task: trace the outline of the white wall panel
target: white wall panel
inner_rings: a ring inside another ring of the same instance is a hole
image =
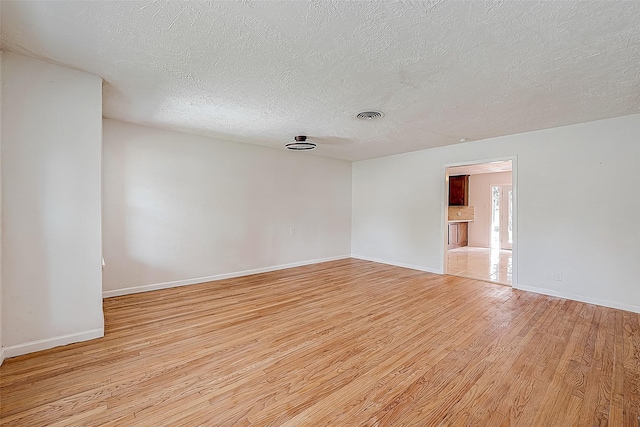
[[[100,77],[12,54],[4,53],[2,57],[2,281],[2,338],[6,357],[99,336],[104,332],[101,293],[101,172],[102,86]]]
[[[640,312],[640,232],[635,220],[640,216],[640,199],[637,195],[638,182],[637,169],[640,155],[640,114],[623,117],[460,144],[353,163],[353,205],[352,252],[355,256],[439,272],[443,271],[445,190],[444,175],[445,165],[474,163],[480,160],[515,157],[513,186],[517,189],[516,255],[517,261],[514,287]],[[563,280],[555,280],[560,272]]]
[[[350,254],[351,195],[351,163],[294,152],[224,141],[188,134],[144,127],[113,120],[104,120],[104,163],[103,222],[105,267],[104,274],[104,291],[109,295],[190,283],[346,256]]]

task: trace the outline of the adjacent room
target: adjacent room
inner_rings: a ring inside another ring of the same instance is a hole
[[[513,277],[514,215],[514,202],[512,180],[512,160],[498,160],[493,162],[447,167],[448,192],[447,201],[448,206],[447,219],[447,274],[483,280],[511,286]]]
[[[304,1],[2,1],[0,36],[0,426],[360,426],[422,426],[493,425],[530,426],[638,425],[640,408],[640,232],[634,221],[640,214],[636,168],[640,157],[640,2]]]

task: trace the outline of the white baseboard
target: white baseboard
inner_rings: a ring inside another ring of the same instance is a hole
[[[407,268],[420,271],[437,274],[443,274],[442,271],[431,269],[426,267],[390,261],[374,258],[358,255],[352,254],[351,257],[357,259],[385,264],[400,267]]]
[[[555,290],[524,285],[517,285],[513,284],[513,289],[515,289],[551,296],[570,300],[592,304],[636,313],[640,313],[640,306],[627,304],[579,295],[568,293],[559,292]]]
[[[102,337],[104,336],[104,328],[101,328],[92,330],[50,338],[38,340],[16,345],[4,347],[3,349],[3,357],[8,358],[43,350],[49,349],[55,347]]]
[[[175,281],[124,288],[120,289],[103,291],[103,298],[125,295],[163,289],[189,285],[238,277],[280,270],[290,268],[349,258],[352,256],[343,254],[342,256],[331,257],[286,264],[254,269],[222,274]]]
[[[4,347],[0,347],[0,367],[4,361],[5,357],[4,352]]]

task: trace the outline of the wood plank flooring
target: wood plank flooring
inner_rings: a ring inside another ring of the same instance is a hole
[[[7,360],[0,369],[1,426],[250,426],[510,426],[637,426],[640,409],[640,320],[638,314],[514,290],[504,286],[450,276],[441,276],[359,260],[350,259],[215,282],[105,299],[106,337]]]

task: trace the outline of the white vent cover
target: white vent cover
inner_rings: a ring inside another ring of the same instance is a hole
[[[370,111],[365,111],[361,112],[356,115],[357,118],[363,120],[371,120],[381,118],[385,115],[383,113],[379,111],[372,110]]]

